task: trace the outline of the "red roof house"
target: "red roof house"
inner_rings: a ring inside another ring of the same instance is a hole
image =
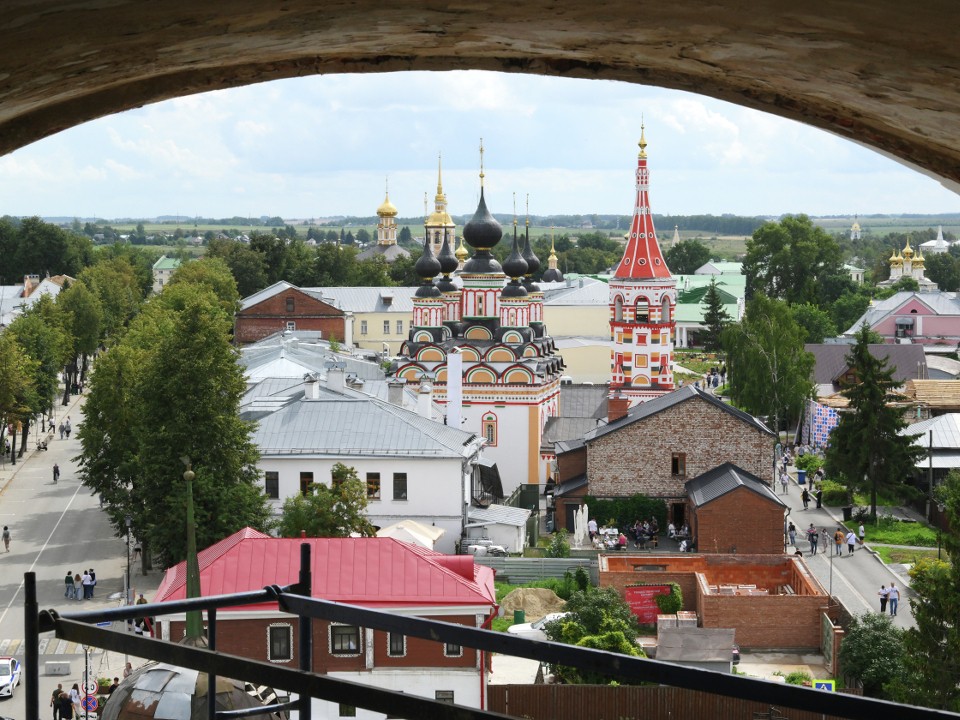
[[[488,625],[497,611],[493,569],[475,565],[472,556],[450,556],[389,538],[273,538],[248,527],[199,553],[201,588],[203,596],[258,590],[268,585],[289,585],[298,581],[301,543],[311,543],[313,597],[408,615],[479,627]],[[487,661],[482,651],[388,632],[314,620],[314,672],[481,708],[485,706]],[[217,650],[223,652],[298,668],[297,617],[280,612],[275,602],[220,610],[218,614]],[[186,598],[186,566],[184,562],[168,570],[154,598],[155,603]],[[178,641],[183,637],[185,622],[182,614],[163,617],[157,631],[163,639]],[[314,717],[338,718],[355,711],[328,702],[314,701]]]

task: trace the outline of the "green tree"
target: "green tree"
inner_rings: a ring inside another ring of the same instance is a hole
[[[240,306],[240,297],[235,279],[227,262],[218,257],[207,257],[182,264],[173,274],[167,287],[175,286],[186,283],[192,286],[202,285],[208,288],[218,299],[220,306],[231,319]]]
[[[126,257],[116,257],[105,260],[85,269],[80,275],[80,279],[97,297],[101,310],[101,340],[116,337],[139,309],[144,297],[134,269]]]
[[[836,336],[837,330],[832,318],[829,313],[810,303],[801,303],[792,306],[791,310],[794,320],[805,332],[805,343],[821,344],[827,338]]]
[[[897,403],[898,397],[894,393],[899,384],[893,380],[893,368],[888,368],[886,359],[876,357],[869,352],[870,328],[865,324],[856,334],[856,341],[846,359],[847,364],[856,374],[857,382],[842,390],[841,394],[849,400],[849,411],[841,415],[838,425],[832,432],[826,454],[826,464],[828,474],[842,476],[851,489],[870,490],[871,515],[876,515],[877,497],[879,489],[892,489],[902,493],[906,488],[904,480],[912,475],[917,462],[926,453],[923,449],[913,444],[917,436],[900,433],[908,426]]]
[[[678,275],[692,274],[699,268],[710,261],[711,257],[710,249],[700,241],[696,239],[683,240],[666,250],[665,260],[671,272]]]
[[[735,403],[755,415],[766,415],[774,431],[779,432],[782,421],[786,420],[788,425],[800,416],[805,401],[814,394],[811,378],[814,362],[814,356],[804,350],[804,331],[795,321],[788,305],[782,301],[771,299],[760,293],[749,302],[743,320],[730,326],[722,335],[722,344],[727,355],[730,392]]]
[[[25,353],[12,333],[2,333],[0,337],[0,420],[3,424],[16,426],[22,422],[24,431],[32,409],[36,404],[36,391],[32,381],[36,374],[36,362]],[[17,433],[15,431],[11,438],[13,452],[17,449]],[[23,446],[21,442],[19,456],[23,454]]]
[[[373,536],[376,532],[366,516],[368,501],[366,485],[358,477],[355,469],[338,462],[331,469],[331,487],[321,483],[312,483],[306,495],[298,495],[286,499],[276,528],[282,537],[298,537],[304,534],[309,537],[349,537],[353,532],[365,536]]]
[[[49,413],[52,409],[58,386],[59,373],[66,361],[72,344],[70,339],[59,323],[59,318],[52,300],[48,295],[42,295],[35,304],[14,320],[8,331],[29,358],[35,361],[31,381],[35,403],[31,408],[32,413]]]
[[[937,284],[941,291],[955,291],[960,290],[960,262],[952,253],[937,253],[926,256],[926,274],[928,278]]]
[[[703,298],[704,312],[703,319],[706,329],[704,336],[704,346],[707,351],[718,351],[721,347],[722,333],[730,322],[730,317],[723,305],[722,299],[716,285],[715,277],[711,277],[711,282],[706,291]]]
[[[894,625],[888,615],[873,613],[866,613],[852,618],[842,642],[839,657],[844,673],[857,679],[862,683],[865,695],[872,697],[890,699],[884,688],[901,672],[904,649],[903,630]]]
[[[843,333],[854,325],[857,320],[865,313],[871,302],[871,296],[867,288],[858,288],[853,291],[843,293],[833,304],[830,309],[831,315],[838,332]]]
[[[88,360],[96,350],[100,342],[103,311],[98,297],[81,280],[64,289],[57,297],[56,305],[63,319],[62,324],[72,341],[71,351],[66,368],[65,392],[62,404],[68,405],[72,385],[85,377]]]
[[[778,222],[765,223],[748,239],[743,271],[747,278],[748,299],[761,292],[769,297],[795,303],[808,302],[819,305],[827,303],[833,298],[823,298],[820,284],[825,277],[843,275],[841,251],[836,240],[818,227],[805,215],[786,215]]]
[[[408,226],[404,226],[399,230],[398,237],[398,244],[402,245],[406,245],[412,243],[412,234]]]

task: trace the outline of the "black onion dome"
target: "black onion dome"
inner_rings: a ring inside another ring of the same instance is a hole
[[[501,298],[526,297],[528,294],[527,289],[517,280],[514,280],[507,284],[501,291]]]
[[[483,190],[481,187],[481,195],[478,207],[470,221],[463,227],[463,237],[468,244],[477,250],[490,250],[502,239],[502,228],[499,222],[491,215],[486,206]]]
[[[528,276],[534,275],[538,271],[541,266],[540,260],[535,254],[532,248],[529,237],[529,230],[526,232],[523,247],[523,259],[527,262],[528,268],[526,274]]]
[[[542,282],[559,282],[563,281],[563,276],[559,269],[553,268],[549,268],[542,274]]]
[[[440,273],[440,261],[434,256],[428,235],[425,233],[423,252],[416,262],[414,267],[415,271],[422,281],[421,285],[415,293],[415,297],[436,297],[440,295],[440,291],[434,286],[432,281],[435,276]]]
[[[522,277],[527,273],[528,265],[521,253],[517,235],[515,228],[511,253],[508,255],[503,264],[503,271],[509,277],[515,279]]]
[[[459,262],[450,245],[447,234],[444,232],[443,242],[439,253],[437,257],[440,265],[440,271],[446,275],[455,272],[459,266]]]

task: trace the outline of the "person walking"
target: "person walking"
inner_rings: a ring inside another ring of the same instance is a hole
[[[848,555],[852,555],[854,553],[856,544],[856,535],[852,529],[848,531],[846,536],[846,540],[848,548]]]
[[[59,699],[60,708],[59,712],[60,720],[73,720],[73,703],[70,694],[66,692],[61,692]]]
[[[94,597],[94,593],[97,582],[96,577],[96,573],[92,567],[88,572],[91,582],[89,588],[89,596],[91,599]]]
[[[3,530],[1,536],[5,547],[5,551],[9,552],[10,543],[11,539],[11,534],[8,526],[4,525]]]
[[[862,522],[859,525],[858,532],[859,542],[862,547],[865,539],[865,528]]]
[[[785,469],[780,473],[780,481],[782,489],[783,494],[788,494],[789,487],[789,483],[788,476]]]
[[[880,610],[881,614],[885,614],[888,600],[888,595],[889,591],[885,585],[881,585],[881,587],[878,593],[880,605]]]
[[[900,595],[899,590],[892,581],[888,593],[888,604],[891,617],[897,615],[898,605]]]
[[[73,576],[72,571],[67,571],[66,577],[64,578],[65,590],[65,598],[74,600],[75,596],[74,577]]]
[[[83,596],[84,600],[92,598],[92,581],[88,571],[84,569],[81,580]]]
[[[801,499],[805,510],[809,509],[810,495],[807,488],[804,488],[801,494]]]
[[[56,462],[53,466],[53,483],[57,483],[60,476],[60,471],[59,467]]]
[[[50,704],[53,711],[53,720],[59,720],[60,714],[60,696],[62,693],[62,684],[58,684],[56,689],[53,691]]]
[[[81,695],[79,685],[75,682],[69,692],[69,699],[78,718],[81,713]]]
[[[793,522],[790,522],[788,526],[788,534],[791,546],[796,547],[796,528]]]
[[[842,556],[842,545],[845,537],[840,527],[836,527],[838,528],[834,534],[834,554],[837,556]]]
[[[822,548],[822,553],[827,554],[829,550],[829,542],[830,536],[828,532],[824,526],[821,530],[819,544]]]
[[[58,427],[59,435],[61,440],[63,440],[65,436],[65,425],[63,421],[61,421]]]
[[[75,599],[79,601],[83,600],[83,588],[81,575],[78,573],[74,575],[74,587]]]
[[[65,433],[66,435],[66,439],[69,439],[71,433],[72,427],[70,417],[68,416],[65,421],[64,426]]]
[[[810,554],[815,555],[817,551],[818,539],[819,534],[812,522],[806,532],[810,547]]]
[[[823,495],[822,489],[818,486],[815,493],[816,506],[817,510],[822,508],[822,493]]]

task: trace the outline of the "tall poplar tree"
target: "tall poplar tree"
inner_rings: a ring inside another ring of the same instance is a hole
[[[903,488],[903,481],[913,474],[917,461],[924,456],[926,451],[913,443],[918,436],[900,434],[908,425],[904,418],[902,409],[895,405],[899,397],[893,393],[899,384],[892,379],[894,368],[888,367],[886,358],[877,358],[869,352],[871,333],[869,326],[865,323],[855,335],[856,341],[846,359],[858,381],[840,392],[850,401],[848,411],[842,413],[838,425],[831,433],[826,455],[827,470],[831,474],[842,475],[849,488],[868,490],[871,498],[871,515],[876,516],[878,490],[882,488]]]

